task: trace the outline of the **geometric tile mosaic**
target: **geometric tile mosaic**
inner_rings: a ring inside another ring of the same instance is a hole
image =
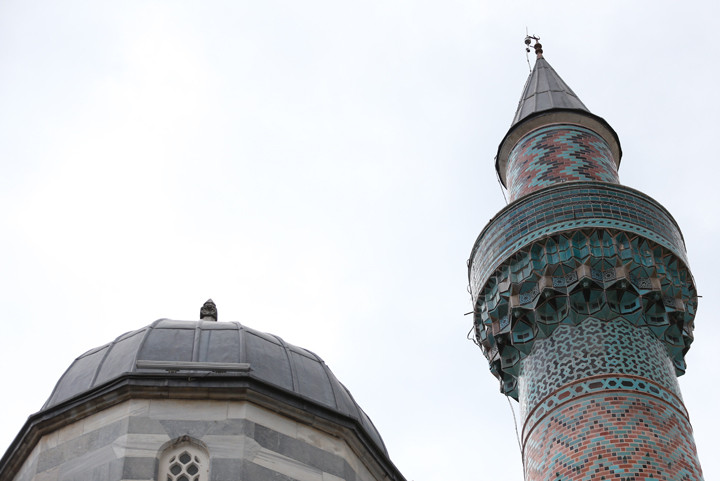
[[[589,129],[573,125],[556,125],[534,130],[516,144],[509,156],[506,176],[510,201],[514,200],[537,190],[557,183],[575,181],[597,181],[619,183],[617,169],[609,147],[603,139]]]
[[[636,327],[620,317],[611,321],[589,318],[576,326],[564,325],[557,328],[551,337],[536,342],[531,354],[524,359],[519,380],[519,396],[521,415],[524,420],[532,410],[536,409],[538,403],[570,383],[600,375],[610,375],[621,382],[596,381],[598,390],[604,385],[612,389],[646,390],[652,393],[646,386],[638,387],[636,381],[640,378],[663,389],[679,400],[681,396],[673,365],[662,342],[657,339],[649,329]],[[588,392],[586,388],[572,391],[556,401],[555,406],[563,399]],[[681,402],[675,406],[684,411]]]
[[[536,342],[532,352],[523,362],[518,384],[522,423],[521,438],[524,444],[546,417],[576,399],[599,393],[631,393],[648,395],[664,402],[676,410],[676,414],[688,420],[687,412],[682,402],[680,391],[672,364],[663,345],[648,329],[635,327],[621,318],[611,321],[589,318],[577,326],[562,326],[553,333],[552,337]]]

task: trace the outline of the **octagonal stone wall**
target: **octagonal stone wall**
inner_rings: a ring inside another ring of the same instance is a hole
[[[185,400],[161,399],[132,399],[69,424],[41,438],[12,481],[73,481],[158,480],[159,461],[164,448],[174,440],[189,439],[203,447],[209,456],[209,481],[253,480],[302,481],[371,481],[387,478],[378,471],[366,454],[337,435],[301,422],[246,401]]]

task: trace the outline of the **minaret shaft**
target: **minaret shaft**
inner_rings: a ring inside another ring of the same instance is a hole
[[[550,338],[537,341],[531,354],[524,360],[518,385],[521,405],[523,455],[526,480],[567,479],[625,479],[632,475],[646,479],[700,479],[702,475],[696,455],[691,426],[681,396],[673,366],[662,343],[647,329],[636,327],[622,319],[611,323],[601,319],[589,318],[577,326],[560,326]]]

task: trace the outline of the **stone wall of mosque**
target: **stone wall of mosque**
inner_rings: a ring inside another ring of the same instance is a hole
[[[127,401],[67,425],[41,438],[12,481],[113,481],[118,480],[209,481],[253,480],[298,481],[374,481],[384,478],[365,456],[338,435],[295,420],[247,401],[139,399]]]

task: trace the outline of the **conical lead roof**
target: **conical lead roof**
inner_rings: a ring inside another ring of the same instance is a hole
[[[513,147],[529,132],[547,125],[565,123],[583,126],[599,134],[608,144],[617,167],[623,154],[617,134],[603,118],[592,113],[543,57],[537,44],[538,56],[534,67],[525,84],[512,124],[499,146],[496,158],[496,170],[503,185],[507,187],[506,174],[508,158]]]
[[[530,115],[543,111],[554,109],[575,109],[590,112],[587,108],[573,91],[541,55],[537,60],[533,69],[525,85],[512,125],[516,124]]]

